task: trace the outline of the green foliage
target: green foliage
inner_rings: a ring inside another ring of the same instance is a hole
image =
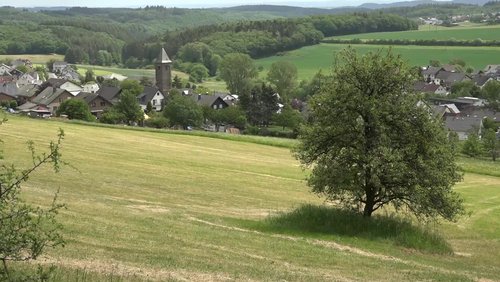
[[[153,111],[153,107],[152,106],[151,101],[149,101],[146,107],[145,113],[148,114],[152,112]]]
[[[463,82],[454,83],[451,88],[451,96],[449,97],[466,97],[464,96],[471,97],[479,97],[481,91],[479,87],[472,81],[461,81]]]
[[[130,125],[140,122],[144,119],[144,113],[138,102],[137,97],[135,86],[128,89],[127,88],[123,89],[120,98],[119,102],[114,106],[117,112],[121,114],[124,118],[124,122]],[[137,81],[137,85],[139,85]]]
[[[192,82],[200,83],[208,77],[209,73],[208,69],[203,65],[198,63],[197,63],[190,65],[188,72],[190,76],[189,79]]]
[[[94,73],[92,69],[87,69],[85,73],[84,82],[85,83],[95,81],[95,77]]]
[[[470,157],[478,157],[481,153],[481,146],[478,135],[476,133],[473,133],[469,134],[467,139],[464,143],[462,147],[462,153]]]
[[[57,142],[50,142],[49,152],[42,154],[37,154],[33,142],[28,142],[28,147],[32,156],[32,167],[19,171],[15,166],[4,163],[0,163],[0,239],[0,260],[2,264],[0,271],[0,280],[11,281],[15,279],[21,281],[35,279],[42,279],[47,275],[40,270],[37,277],[21,277],[17,274],[12,273],[8,267],[9,262],[31,261],[36,259],[45,252],[47,248],[53,248],[64,244],[61,232],[62,227],[56,220],[56,216],[63,205],[57,203],[57,192],[48,208],[35,207],[23,201],[21,197],[22,183],[26,182],[31,174],[36,170],[45,165],[51,165],[55,172],[59,172],[60,168],[64,163],[61,159],[60,146],[65,133],[60,129]]]
[[[267,75],[267,80],[276,87],[277,92],[285,103],[289,100],[290,94],[294,89],[296,87],[298,75],[296,66],[292,63],[288,61],[279,61],[272,64],[269,71]]]
[[[392,216],[378,216],[369,219],[353,212],[325,206],[304,205],[287,213],[281,213],[271,216],[265,220],[264,225],[260,227],[261,230],[285,233],[315,234],[315,233],[344,236],[349,236],[373,240],[388,241],[395,245],[419,250],[432,253],[443,254],[452,254],[452,247],[439,235],[435,232],[424,226],[415,226],[409,220]]]
[[[485,133],[483,134],[482,143],[484,149],[487,154],[491,157],[493,161],[497,161],[496,160],[500,151],[500,142],[495,131],[492,129],[487,129]]]
[[[279,114],[275,114],[273,120],[276,125],[283,127],[283,129],[288,128],[292,130],[297,130],[300,125],[303,121],[303,120],[302,116],[299,111],[292,109],[287,103]]]
[[[251,80],[257,77],[257,71],[253,61],[248,55],[237,53],[233,53],[225,56],[222,61],[220,67],[220,77],[226,82],[227,88],[232,94],[240,95],[248,91],[251,87]]]
[[[67,99],[61,103],[59,107],[56,112],[57,116],[63,115],[67,115],[68,119],[75,119],[87,121],[94,121],[95,117],[91,113],[88,104],[84,100],[78,99]]]
[[[146,127],[156,128],[158,129],[167,128],[169,125],[169,121],[166,117],[159,115],[155,115],[144,121]]]
[[[431,118],[425,108],[417,106],[420,97],[412,93],[412,71],[401,58],[393,55],[390,51],[359,55],[352,49],[346,49],[339,55],[331,78],[323,84],[320,93],[312,98],[310,102],[312,121],[310,125],[304,127],[300,135],[300,144],[295,153],[302,164],[313,169],[307,182],[314,192],[325,197],[329,200],[355,210],[363,210],[363,215],[368,217],[379,208],[390,205],[397,210],[407,210],[422,219],[439,217],[452,221],[464,212],[463,201],[451,187],[462,178],[455,161],[455,153],[439,121]]]
[[[175,75],[172,82],[172,87],[178,89],[184,88],[183,87],[182,82],[178,75]]]
[[[487,84],[483,87],[481,94],[482,97],[488,100],[489,104],[490,105],[488,106],[497,111],[500,111],[500,81],[494,80],[487,82]]]
[[[128,79],[121,82],[120,86],[122,89],[123,90],[127,90],[134,95],[138,95],[144,91],[144,87],[139,81],[130,79]]]
[[[200,126],[202,122],[203,116],[202,110],[193,99],[179,95],[175,95],[166,105],[163,113],[165,117],[169,120],[171,125],[176,126],[180,126],[185,129],[188,129],[189,126]]]
[[[258,126],[263,126],[267,127],[270,123],[274,114],[276,113],[279,108],[278,103],[278,97],[272,86],[262,83],[262,84],[254,86],[251,91],[243,93],[240,97],[240,105],[242,109],[246,112],[247,119],[251,125]]]
[[[112,124],[118,124],[124,121],[126,119],[125,118],[124,114],[120,112],[114,107],[113,107],[103,112],[99,120],[101,123]]]

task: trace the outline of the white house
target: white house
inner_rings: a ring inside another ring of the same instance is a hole
[[[155,111],[161,111],[163,101],[165,97],[161,91],[156,87],[152,87],[146,86],[144,89],[143,93],[139,94],[137,97],[139,103],[142,109],[144,110],[147,108],[147,104],[150,103]]]
[[[91,93],[95,93],[100,89],[98,84],[94,82],[88,82],[82,86],[83,88],[83,92]]]

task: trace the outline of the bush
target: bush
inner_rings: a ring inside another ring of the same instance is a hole
[[[91,113],[88,104],[84,100],[78,99],[69,99],[62,102],[57,110],[57,116],[63,115],[67,115],[69,119],[77,119],[87,121],[94,121],[95,119]]]
[[[166,117],[160,116],[154,116],[156,117],[152,117],[146,120],[145,121],[144,123],[146,127],[157,128],[159,129],[168,127],[169,125],[169,121]]]
[[[124,115],[120,113],[113,108],[111,108],[103,113],[99,120],[102,123],[113,124],[117,124],[121,123],[125,119]]]

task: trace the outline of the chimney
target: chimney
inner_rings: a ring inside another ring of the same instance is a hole
[[[198,94],[198,101],[202,100],[201,99],[201,94]]]

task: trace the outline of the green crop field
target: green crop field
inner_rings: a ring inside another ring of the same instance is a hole
[[[435,26],[426,26],[414,31],[390,32],[383,32],[359,34],[341,36],[329,37],[335,39],[391,39],[414,40],[448,40],[452,39],[459,40],[473,40],[477,39],[488,40],[500,40],[500,25],[494,26],[461,27],[439,28]]]
[[[428,65],[430,60],[437,60],[443,63],[447,63],[451,60],[457,58],[463,59],[469,65],[476,69],[482,69],[489,64],[500,64],[500,47],[451,47],[435,46],[431,47],[425,46],[392,46],[393,53],[399,54],[408,61],[410,65],[421,66]],[[263,67],[264,71],[260,74],[263,76],[267,73],[272,63],[281,60],[289,60],[297,66],[299,74],[299,79],[309,79],[320,70],[329,73],[336,53],[349,46],[342,44],[330,44],[322,43],[322,44],[306,47],[297,50],[291,51],[282,56],[275,56],[256,60],[256,64]],[[362,53],[378,50],[382,48],[388,48],[388,46],[370,45],[351,45],[357,50]]]
[[[288,148],[260,145],[243,136],[236,141],[191,135],[115,129],[9,116],[9,121],[0,126],[0,134],[6,162],[13,162],[22,167],[28,167],[30,154],[26,149],[25,140],[33,140],[42,151],[61,127],[66,133],[62,151],[64,159],[79,170],[66,167],[58,175],[45,168],[36,172],[24,187],[24,198],[31,203],[47,206],[56,190],[60,189],[59,200],[67,205],[59,217],[67,243],[65,247],[49,251],[40,262],[57,265],[55,281],[212,281],[216,280],[301,281],[406,281],[410,280],[471,281],[492,281],[500,279],[500,177],[478,174],[483,171],[500,170],[500,164],[484,162],[474,174],[468,173],[456,189],[465,197],[467,206],[472,215],[457,222],[427,226],[440,234],[451,246],[453,253],[440,253],[397,245],[393,239],[307,231],[279,230],[262,228],[270,215],[291,211],[306,203],[319,205],[323,202],[309,191],[303,180],[306,175],[292,157]]]
[[[7,59],[11,60],[22,59],[29,59],[32,63],[37,64],[43,64],[52,59],[56,60],[57,61],[63,61],[64,59],[64,55],[59,55],[55,54],[51,55],[39,55],[25,54],[21,54],[19,55],[0,55],[0,60]]]
[[[155,72],[153,69],[131,69],[115,67],[111,67],[92,65],[77,65],[78,71],[83,76],[88,69],[92,69],[96,75],[107,75],[113,73],[120,74],[132,79],[140,79],[143,77],[154,78]],[[173,76],[178,75],[182,79],[187,79],[188,75],[182,72],[177,71],[173,71],[172,74]]]

